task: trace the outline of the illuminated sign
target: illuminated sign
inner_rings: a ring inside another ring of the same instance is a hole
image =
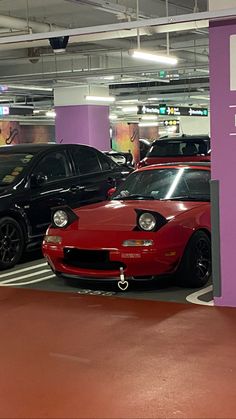
[[[163,120],[165,121],[160,121],[159,125],[162,126],[162,125],[165,126],[176,126],[180,124],[179,120]]]
[[[9,107],[3,106],[4,107],[0,107],[0,116],[10,115],[9,114]]]
[[[164,105],[161,105],[157,106],[139,106],[138,109],[138,114],[157,114],[161,116],[194,116],[207,117],[208,115],[208,109],[206,108],[183,107],[170,106]]]

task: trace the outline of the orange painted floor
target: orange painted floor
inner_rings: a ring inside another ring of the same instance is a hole
[[[236,309],[213,308],[183,304],[120,299],[17,289],[0,288],[0,418],[9,418],[169,418],[236,418]]]

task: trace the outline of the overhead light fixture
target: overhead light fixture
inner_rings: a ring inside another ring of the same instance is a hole
[[[139,125],[139,127],[158,127],[158,122],[141,122],[137,125]]]
[[[115,78],[115,76],[105,76],[103,77],[102,78],[102,79],[107,80],[114,80]]]
[[[88,101],[102,102],[106,102],[111,103],[115,101],[115,97],[109,96],[87,96],[84,98]]]
[[[157,115],[144,115],[140,118],[143,120],[148,120],[151,121],[149,120],[155,121],[159,120],[158,119]]]
[[[56,116],[56,112],[54,111],[47,111],[46,113],[46,117],[51,118],[55,118]]]
[[[118,118],[117,115],[111,114],[110,116],[109,114],[109,119],[112,120],[116,120]]]
[[[43,91],[48,91],[52,92],[54,90],[51,88],[35,86],[29,86],[19,85],[9,84],[8,87],[10,89],[28,90]]]
[[[119,100],[119,103],[138,103],[139,101],[139,99],[125,99],[123,100]]]
[[[122,110],[124,113],[129,112],[133,113],[136,112],[137,114],[138,110],[138,107],[136,106],[131,106],[129,107],[123,107]]]
[[[55,54],[56,53],[64,53],[68,44],[69,38],[69,36],[60,36],[62,37],[57,37],[51,38],[50,37],[49,42]]]
[[[147,52],[140,50],[134,50],[130,53],[133,58],[135,58],[142,59],[147,61],[151,61],[164,64],[172,65],[176,65],[178,62],[177,58],[175,57],[168,56],[150,53],[151,52]]]
[[[156,97],[151,97],[146,100],[150,101],[159,101],[160,99]]]

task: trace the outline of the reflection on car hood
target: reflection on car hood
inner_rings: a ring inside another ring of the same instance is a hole
[[[170,220],[184,212],[202,205],[209,205],[209,203],[201,202],[189,202],[167,201],[147,201],[143,200],[139,201],[122,201],[115,200],[111,201],[108,201],[96,204],[89,205],[73,211],[75,211],[79,218],[79,229],[96,230],[113,230],[118,231],[122,229],[128,230],[132,230],[136,224],[137,215],[135,211],[136,209],[150,211],[154,211],[159,213],[167,219]]]

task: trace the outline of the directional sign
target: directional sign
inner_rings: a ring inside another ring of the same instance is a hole
[[[183,107],[181,107],[163,105],[159,105],[155,106],[140,106],[139,105],[137,114],[158,114],[161,116],[192,116],[207,117],[208,115],[208,109],[206,108]]]

